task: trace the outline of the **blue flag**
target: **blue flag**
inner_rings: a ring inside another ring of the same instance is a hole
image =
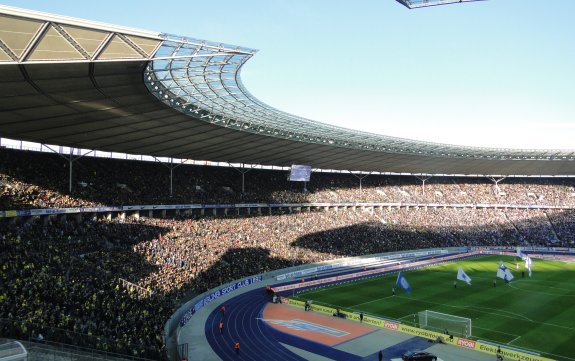
[[[403,276],[401,271],[400,271],[397,278],[396,285],[401,287],[409,294],[411,290],[410,286],[405,277]]]
[[[461,266],[458,268],[457,279],[465,282],[470,285],[471,285],[471,279],[463,270]]]

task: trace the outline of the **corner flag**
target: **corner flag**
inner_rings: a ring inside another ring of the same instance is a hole
[[[497,272],[497,277],[504,279],[507,282],[511,281],[514,278],[510,270],[504,265],[503,261],[500,261],[500,263]]]
[[[457,276],[457,280],[460,280],[465,282],[470,285],[471,285],[471,279],[463,270],[461,266],[460,266],[458,270]]]
[[[527,256],[525,262],[525,267],[528,269],[529,273],[529,277],[533,276],[532,275],[532,270],[531,265],[532,267],[532,261],[530,257],[531,256]]]
[[[410,286],[407,281],[405,277],[403,276],[401,271],[400,271],[397,278],[396,285],[401,287],[409,294],[411,290]]]

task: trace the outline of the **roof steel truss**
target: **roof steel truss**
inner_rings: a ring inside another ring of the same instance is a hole
[[[572,151],[550,150],[500,149],[458,146],[405,139],[357,131],[329,125],[292,115],[273,108],[261,102],[251,95],[243,85],[240,76],[242,65],[255,54],[255,50],[208,42],[202,40],[164,35],[166,39],[146,69],[144,80],[150,90],[157,98],[175,109],[204,121],[240,131],[297,141],[378,152],[406,154],[452,158],[513,160],[534,160],[575,159],[575,155]]]
[[[0,5],[0,66],[5,97],[0,98],[0,135],[38,142],[121,152],[222,161],[281,165],[302,162],[327,169],[455,174],[575,174],[575,153],[563,150],[522,150],[467,147],[418,141],[356,131],[317,122],[280,111],[261,102],[247,91],[240,79],[242,66],[257,52],[252,49],[38,13],[12,10]]]

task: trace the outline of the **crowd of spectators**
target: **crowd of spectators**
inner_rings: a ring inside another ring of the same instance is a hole
[[[65,343],[140,356],[159,359],[163,347],[162,326],[173,310],[173,304],[165,295],[157,294],[147,298],[134,298],[122,289],[118,280],[122,277],[138,278],[145,273],[154,272],[154,268],[136,257],[130,249],[133,244],[153,238],[162,229],[138,224],[111,222],[87,222],[80,225],[66,221],[43,224],[39,222],[11,223],[4,222],[0,225],[1,243],[0,263],[2,267],[0,274],[0,334],[6,337],[33,339],[40,333],[44,340]]]
[[[25,222],[0,222],[1,234],[0,319],[13,323],[0,322],[2,335],[22,338],[41,333],[46,340],[77,343],[105,350],[158,359],[163,353],[162,327],[180,301],[227,282],[247,276],[300,264],[327,260],[342,257],[412,249],[453,246],[505,246],[526,245],[526,240],[531,240],[530,245],[570,246],[555,239],[551,244],[548,238],[536,241],[543,229],[557,228],[563,236],[565,229],[574,229],[575,218],[572,212],[554,212],[551,216],[540,210],[520,211],[489,208],[485,209],[429,207],[387,208],[380,209],[354,209],[267,215],[176,218],[92,219],[79,222],[68,219],[38,219]]]
[[[486,178],[431,178],[423,184],[415,177],[367,176],[359,190],[357,177],[350,174],[313,174],[307,192],[302,192],[301,185],[287,182],[285,171],[252,170],[246,174],[246,191],[241,194],[241,174],[232,168],[182,166],[175,169],[174,197],[169,198],[169,169],[158,163],[103,159],[84,157],[74,163],[75,192],[67,193],[68,162],[58,155],[1,149],[0,154],[0,210],[35,208],[135,204],[268,202],[273,203],[302,202],[417,202],[431,205],[403,207],[363,207],[308,211],[304,208],[281,214],[212,216],[178,215],[162,218],[116,218],[110,219],[53,217],[0,220],[0,335],[24,339],[41,333],[44,339],[93,347],[103,350],[156,359],[163,358],[163,326],[182,300],[235,279],[290,266],[342,257],[421,248],[460,246],[572,246],[575,239],[575,214],[573,210],[451,207],[430,204],[520,204],[575,205],[574,182],[568,179],[507,179],[496,184]]]
[[[73,164],[73,192],[69,195],[69,162],[62,155],[0,148],[0,209],[45,208],[108,205],[161,204],[216,203],[247,203],[353,202],[470,204],[505,204],[575,206],[575,179],[514,178],[498,179],[454,177],[432,177],[423,181],[414,176],[399,176],[369,175],[360,182],[356,175],[348,173],[313,173],[304,191],[302,182],[287,182],[288,172],[283,170],[250,169],[244,176],[245,180],[242,193],[242,176],[238,170],[230,167],[199,166],[183,164],[173,169],[173,191],[170,197],[170,171],[166,164],[155,162],[101,158],[86,156],[75,160]]]
[[[561,240],[564,243],[569,243],[569,241],[573,242],[575,239],[575,227],[573,227],[573,219],[575,215],[573,212],[568,212],[556,210],[548,210],[544,212],[552,225],[553,231],[557,239]]]

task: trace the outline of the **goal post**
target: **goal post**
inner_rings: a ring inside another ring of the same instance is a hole
[[[420,327],[426,329],[437,332],[443,333],[447,332],[451,335],[468,338],[472,336],[472,323],[470,318],[461,317],[443,313],[427,310],[418,312],[419,323]]]

